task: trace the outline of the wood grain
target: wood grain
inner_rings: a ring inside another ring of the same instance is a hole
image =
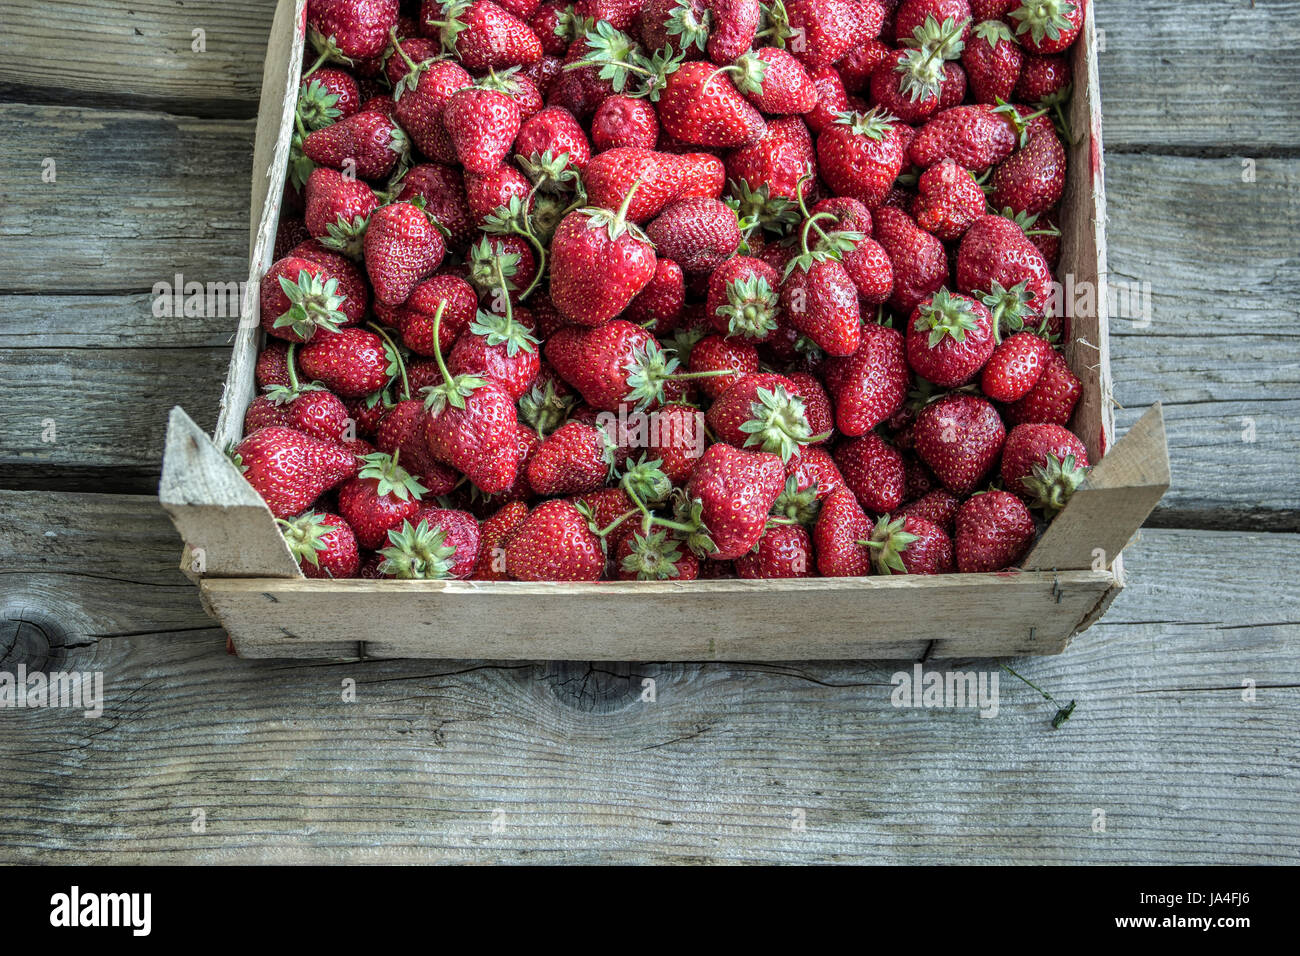
[[[7,602],[56,608],[70,620],[98,621],[97,639],[66,650],[65,669],[102,669],[107,711],[98,722],[60,711],[0,711],[0,758],[7,770],[0,796],[0,861],[9,862],[705,862],[1279,863],[1300,860],[1300,805],[1294,737],[1300,714],[1300,595],[1288,584],[1300,571],[1300,536],[1146,530],[1129,553],[1130,583],[1105,619],[1060,657],[1017,662],[1016,670],[1078,708],[1059,732],[1047,728],[1054,708],[1002,673],[999,716],[981,720],[974,711],[896,709],[889,703],[895,666],[864,663],[635,665],[367,661],[328,665],[246,661],[228,656],[177,571],[171,528],[152,499],[90,495],[45,496],[33,523],[35,497],[0,492],[0,558]],[[206,811],[206,833],[192,832],[193,808]],[[1092,832],[1093,810],[1106,810],[1107,832]],[[344,679],[356,680],[356,702],[342,702]],[[1224,575],[1225,554],[1251,575]],[[655,680],[655,703],[641,701],[645,679]],[[1256,701],[1242,700],[1242,681],[1256,682]],[[143,635],[105,637],[130,622]],[[807,830],[791,829],[797,808],[805,812]],[[987,670],[987,662],[962,662],[962,670]]]

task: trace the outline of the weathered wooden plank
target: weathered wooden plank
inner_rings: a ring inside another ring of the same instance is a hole
[[[6,30],[0,34],[0,97],[31,102],[74,102],[85,105],[154,109],[191,115],[249,117],[255,114],[267,33],[275,5],[264,0],[188,0],[183,4],[160,0],[133,0],[128,4],[56,0],[52,2],[22,2],[6,5]]]
[[[155,315],[155,294],[148,293],[61,295],[56,294],[0,295],[0,349],[104,349],[169,347],[179,349],[208,348],[229,350],[239,312],[225,315],[211,314],[185,316]]]
[[[321,665],[246,661],[226,656],[216,630],[114,637],[67,650],[61,666],[105,673],[105,716],[95,721],[60,710],[0,710],[0,860],[106,862],[746,861],[1076,863],[1282,863],[1300,859],[1300,800],[1294,739],[1300,715],[1300,595],[1289,584],[1300,571],[1300,536],[1146,530],[1128,554],[1130,584],[1105,619],[1060,657],[1019,662],[1015,669],[1079,707],[1056,733],[1046,727],[1054,708],[1002,673],[998,717],[981,720],[973,710],[893,708],[894,667],[860,663],[572,665],[376,661]],[[101,622],[100,635],[135,620],[135,631],[204,626],[194,592],[175,570],[175,540],[157,504],[148,498],[0,493],[0,563],[4,602]],[[197,808],[205,811],[206,833],[190,828]],[[342,699],[346,679],[356,680],[356,701]],[[1106,831],[1092,830],[1097,809],[1105,810]],[[1242,699],[1246,680],[1255,682],[1255,701]]]
[[[247,279],[248,187],[251,168],[252,122],[241,120],[196,120],[150,113],[4,104],[0,106],[0,262],[5,263],[0,292],[142,292],[181,273],[187,282],[238,282]],[[45,160],[54,160],[55,182],[42,180]]]

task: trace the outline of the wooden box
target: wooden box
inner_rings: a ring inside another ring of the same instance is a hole
[[[244,413],[255,392],[253,367],[260,340],[258,282],[271,263],[304,46],[306,0],[280,0],[269,41],[254,155],[249,280],[215,436],[209,439],[179,407],[171,415],[159,496],[187,545],[181,567],[198,582],[205,608],[223,624],[239,654],[251,657],[387,657],[618,660],[916,659],[1058,653],[1102,615],[1124,583],[1120,553],[1168,487],[1168,460],[1159,405],[1155,407],[1117,444],[1112,439],[1105,275],[1105,200],[1093,13],[1090,5],[1084,35],[1073,49],[1075,88],[1069,119],[1077,141],[1069,149],[1069,176],[1062,209],[1063,249],[1059,273],[1067,299],[1077,299],[1067,359],[1086,387],[1073,423],[1096,465],[1085,484],[1043,535],[1017,573],[847,579],[560,584],[303,579],[263,502],[219,450],[240,440]]]

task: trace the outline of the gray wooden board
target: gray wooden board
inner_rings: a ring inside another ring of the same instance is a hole
[[[971,711],[894,709],[889,700],[897,664],[831,663],[709,665],[370,661],[332,664],[243,661],[229,656],[175,567],[175,542],[156,502],[146,497],[0,493],[0,580],[6,602],[40,606],[63,622],[91,621],[92,634],[64,653],[63,669],[104,671],[106,713],[96,721],[63,711],[0,711],[0,861],[649,861],[1295,862],[1300,856],[1300,761],[1294,749],[1300,682],[1300,538],[1292,535],[1146,530],[1126,556],[1130,584],[1105,618],[1060,658],[1016,661],[1017,670],[1079,708],[1060,731],[1048,729],[1051,707],[1003,673],[998,717],[984,720]],[[356,702],[341,700],[345,679],[357,681]],[[646,677],[655,680],[655,703],[641,701]],[[196,808],[206,814],[206,833],[191,830]],[[1241,699],[1245,679],[1256,683],[1254,703]],[[1097,809],[1105,810],[1106,832],[1092,831]],[[985,671],[989,661],[948,665]],[[40,503],[47,517],[22,522]],[[801,809],[808,829],[791,828]]]

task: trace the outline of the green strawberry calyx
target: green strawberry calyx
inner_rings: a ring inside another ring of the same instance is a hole
[[[892,520],[887,513],[878,520],[869,539],[857,543],[871,550],[873,562],[879,574],[885,575],[897,573],[905,575],[908,571],[902,559],[903,553],[920,537],[904,530],[906,518],[900,517]]]
[[[635,532],[630,540],[630,551],[622,560],[621,567],[624,572],[635,575],[637,580],[670,580],[681,576],[678,564],[683,557],[677,539],[669,537],[667,529],[656,529],[649,533]]]
[[[972,35],[987,42],[990,47],[996,48],[1000,42],[1017,43],[1010,29],[1004,21],[995,19],[982,22],[973,27]]]
[[[635,411],[643,411],[662,402],[664,385],[669,381],[698,379],[734,375],[736,370],[730,368],[691,372],[678,372],[679,361],[652,341],[636,345],[624,367],[628,374],[626,381],[628,388],[623,400],[635,403]]]
[[[894,69],[901,75],[899,90],[913,102],[939,98],[946,76],[944,65],[947,60],[959,57],[964,46],[962,36],[968,20],[958,21],[954,18],[948,18],[939,26],[932,16],[927,16],[926,22],[916,29],[911,42],[915,44],[898,62]]]
[[[762,95],[764,87],[764,81],[770,64],[755,52],[751,50],[738,58],[732,66],[724,68],[732,74],[733,81],[740,92],[747,95]]]
[[[972,18],[964,18],[959,21],[955,18],[949,17],[940,22],[930,13],[922,24],[913,29],[913,34],[902,42],[903,46],[931,50],[944,60],[958,60],[964,48],[963,35]]]
[[[693,45],[701,52],[705,51],[712,24],[712,14],[706,9],[697,14],[689,0],[678,0],[665,22],[665,32],[676,39],[678,48],[684,50]]]
[[[818,486],[815,481],[806,488],[800,489],[797,477],[792,474],[787,477],[784,488],[774,503],[772,510],[773,515],[790,519],[800,524],[813,525],[820,511],[821,503]]]
[[[310,79],[303,82],[300,89],[296,110],[304,126],[310,130],[316,130],[329,125],[341,116],[341,111],[337,108],[338,94],[332,92],[317,79]]]
[[[567,150],[556,155],[548,148],[540,154],[533,152],[530,156],[516,155],[516,159],[522,171],[538,190],[559,194],[565,194],[574,190],[581,179]]]
[[[540,343],[538,339],[530,333],[526,326],[512,321],[509,314],[488,313],[480,309],[467,329],[470,333],[484,337],[488,345],[493,347],[505,345],[507,357],[515,357],[519,352],[532,353]]]
[[[684,60],[684,50],[675,50],[667,46],[647,56],[633,40],[604,20],[592,24],[589,20],[582,24],[584,40],[587,51],[585,56],[564,66],[565,70],[587,68],[596,68],[598,77],[609,82],[613,92],[646,99],[653,102],[658,100],[669,76],[679,68]]]
[[[314,512],[310,512],[291,519],[276,519],[285,540],[295,560],[308,562],[314,567],[319,567],[319,553],[327,550],[328,546],[324,539],[326,535],[337,530],[334,525],[327,523],[325,514]]]
[[[634,502],[657,504],[666,500],[672,492],[672,484],[662,469],[662,459],[650,459],[648,455],[643,455],[641,459],[627,468],[621,480],[621,486]]]
[[[598,207],[585,207],[578,212],[587,218],[586,227],[595,230],[604,228],[610,241],[616,241],[626,232],[636,241],[653,247],[653,243],[639,226],[627,220],[627,215],[632,199],[643,181],[639,177],[631,184],[618,209],[614,211]]]
[[[785,463],[803,446],[830,436],[812,436],[803,401],[800,397],[788,393],[784,386],[778,385],[771,389],[759,388],[750,407],[751,418],[739,426],[747,436],[743,447],[756,447],[763,451],[779,455]]]
[[[377,483],[376,494],[381,497],[390,495],[404,501],[419,500],[428,490],[418,479],[398,464],[398,454],[390,455],[380,452],[359,457],[362,465],[358,473],[359,479],[375,479]]]
[[[729,181],[729,193],[723,201],[736,212],[743,233],[747,223],[758,225],[764,230],[775,235],[784,236],[800,219],[799,211],[795,202],[784,196],[771,194],[770,186],[766,182],[753,189],[744,179]]]
[[[430,528],[427,519],[421,519],[418,525],[413,526],[409,520],[404,521],[401,529],[391,529],[388,533],[389,546],[378,552],[383,558],[378,571],[385,576],[408,580],[429,580],[449,578],[455,564],[456,546],[447,544],[445,530],[440,527]]]
[[[778,327],[776,319],[778,296],[762,275],[750,275],[730,281],[726,288],[727,301],[717,309],[718,315],[726,320],[728,325],[728,335],[760,340],[765,338]]]
[[[1074,28],[1069,16],[1076,12],[1075,4],[1066,0],[1032,0],[1011,11],[1009,17],[1016,22],[1016,34],[1019,38],[1028,32],[1034,44],[1041,44],[1045,38],[1056,42],[1060,39],[1062,32]]]
[[[350,222],[343,214],[339,214],[334,222],[326,225],[327,234],[319,240],[325,247],[338,251],[354,260],[361,260],[363,253],[363,240],[369,221],[369,216],[356,216]]]
[[[534,430],[542,438],[557,428],[567,419],[570,410],[578,403],[576,397],[570,394],[561,394],[557,389],[554,381],[548,378],[544,383],[534,383],[530,390],[521,397],[518,403],[518,418]]]
[[[452,0],[441,4],[442,12],[442,19],[426,18],[425,24],[437,28],[444,53],[451,55],[456,55],[459,35],[469,27],[462,17],[471,5],[470,0]]]
[[[1030,507],[1042,509],[1050,519],[1062,510],[1087,475],[1089,469],[1079,465],[1073,454],[1067,454],[1063,461],[1053,453],[1048,453],[1045,462],[1033,466],[1029,475],[1021,479],[1021,483],[1031,497]]]
[[[310,340],[318,328],[331,332],[338,332],[342,323],[346,322],[346,315],[340,310],[347,297],[338,293],[338,277],[326,278],[320,275],[314,275],[305,269],[298,272],[297,281],[291,281],[285,276],[279,276],[279,284],[291,307],[275,319],[273,328],[289,328],[304,341]]]
[[[918,306],[914,327],[917,332],[929,332],[928,348],[936,348],[947,336],[958,342],[964,342],[968,332],[978,331],[979,325],[978,317],[967,297],[953,295],[945,289],[940,289],[927,301]]]
[[[838,113],[833,122],[838,125],[847,126],[854,134],[864,136],[878,141],[883,139],[899,121],[897,117],[877,107],[865,113],[850,111]]]
[[[995,341],[1000,342],[1004,334],[1012,334],[1025,330],[1025,320],[1036,314],[1032,304],[1035,294],[1027,288],[1027,279],[1007,289],[995,280],[991,280],[989,292],[978,296],[983,304],[990,310]]]
[[[810,216],[805,220],[800,236],[801,252],[790,259],[786,265],[783,278],[787,278],[797,269],[806,272],[810,271],[815,263],[841,260],[842,256],[865,238],[863,233],[845,230],[828,233],[823,230],[819,224],[820,220],[838,220],[834,213],[828,212],[821,212]],[[809,247],[809,234],[814,228],[822,239],[815,247]]]

